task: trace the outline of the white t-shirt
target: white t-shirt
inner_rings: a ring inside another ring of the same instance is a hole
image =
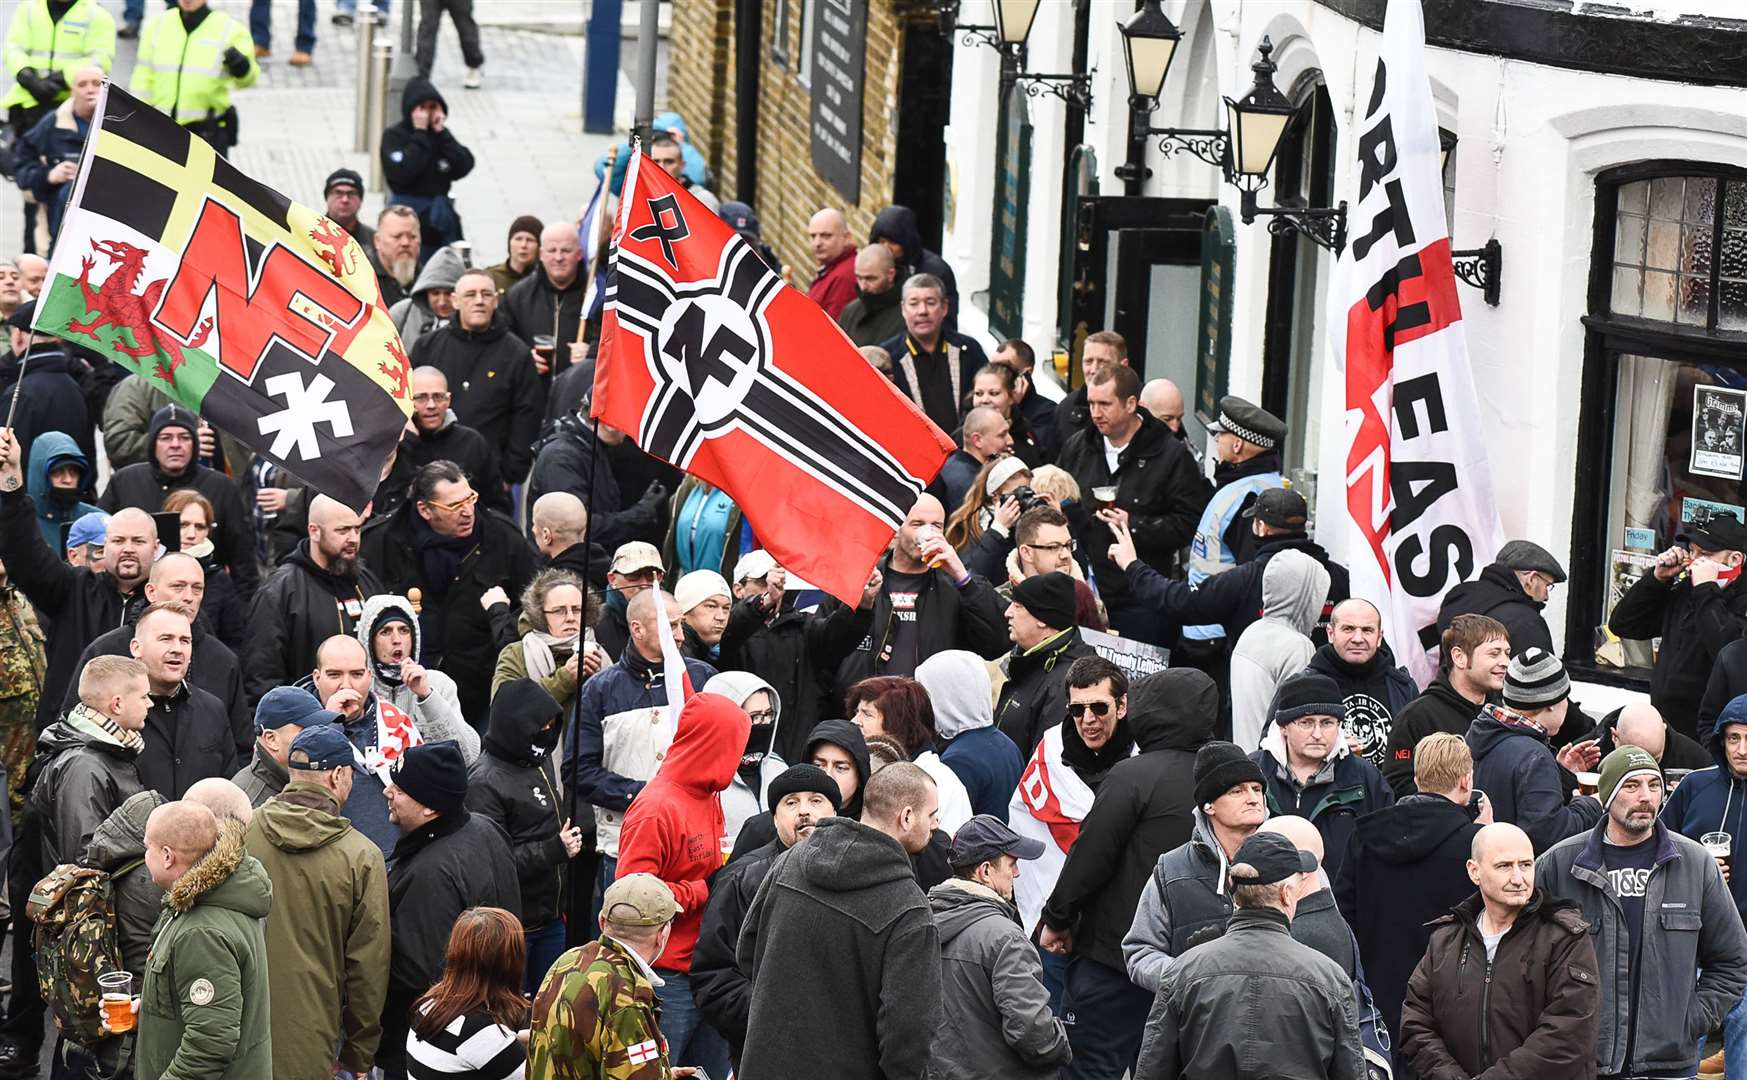
[[[1497,947],[1503,936],[1507,933],[1509,928],[1502,930],[1495,934],[1491,934],[1487,932],[1484,914],[1477,918],[1477,926],[1485,946],[1488,963],[1492,963],[1495,959]]]
[[[1108,471],[1114,476],[1122,448],[1113,445],[1107,436],[1102,439]]]

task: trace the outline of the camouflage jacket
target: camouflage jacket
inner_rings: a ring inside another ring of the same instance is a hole
[[[45,674],[45,636],[34,610],[21,594],[9,586],[0,586],[0,700],[28,697],[33,701],[39,696]]]
[[[548,972],[535,999],[528,1051],[527,1080],[668,1080],[671,1076],[666,1043],[658,1028],[659,1010],[652,983],[627,947],[605,936],[584,946],[567,951]]]

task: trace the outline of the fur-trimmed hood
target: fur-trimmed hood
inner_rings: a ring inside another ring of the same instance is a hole
[[[271,908],[272,890],[271,883],[262,865],[244,850],[244,825],[234,818],[220,817],[217,842],[212,849],[189,869],[165,895],[165,904],[175,913],[183,915],[199,903],[229,908],[251,918],[264,918]]]

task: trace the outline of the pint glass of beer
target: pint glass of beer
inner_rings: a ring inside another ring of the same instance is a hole
[[[98,975],[102,1011],[108,1030],[115,1033],[131,1032],[135,1027],[137,1019],[132,1007],[134,989],[134,976],[131,972],[111,970]]]

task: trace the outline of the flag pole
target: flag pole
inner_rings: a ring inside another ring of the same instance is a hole
[[[634,119],[634,131],[649,137],[652,128],[655,94],[655,74],[658,46],[659,0],[642,0],[638,42],[637,92]]]
[[[26,350],[19,358],[19,365],[18,378],[13,387],[13,395],[8,407],[5,429],[9,431],[13,430],[13,424],[19,399],[22,391],[22,383],[28,358],[29,344],[27,343]],[[24,462],[20,462],[21,467]]]

